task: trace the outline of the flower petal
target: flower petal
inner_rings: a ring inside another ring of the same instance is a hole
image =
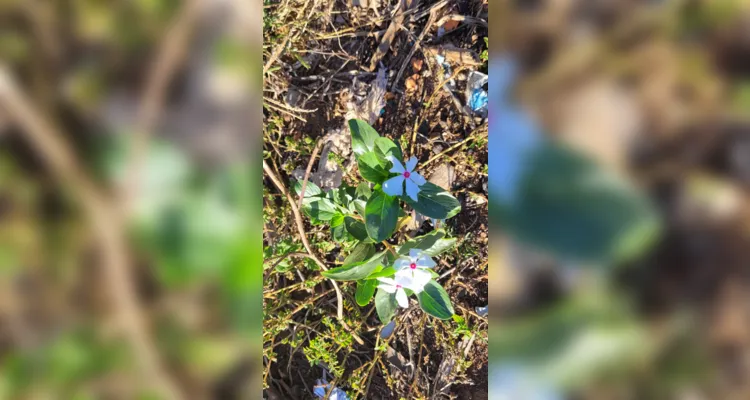
[[[388,157],[388,160],[392,162],[393,166],[390,170],[390,172],[395,173],[403,174],[405,171],[404,167],[399,160],[395,157],[391,155],[391,156]]]
[[[428,256],[424,255],[421,255],[416,261],[417,266],[421,268],[431,268],[435,266],[436,264],[432,258]]]
[[[430,282],[432,278],[432,274],[430,272],[423,270],[414,270],[414,278],[412,286],[409,288],[416,293],[423,291],[425,285]]]
[[[397,272],[394,276],[394,283],[403,287],[410,287],[413,283],[413,277],[412,270],[408,269],[404,269]]]
[[[396,281],[394,279],[386,277],[379,277],[381,278],[377,278],[377,280],[383,283],[389,285],[394,286],[396,285]]]
[[[400,289],[396,291],[396,296],[395,296],[398,303],[402,308],[408,308],[409,304],[408,297],[403,289]]]
[[[409,258],[403,257],[401,258],[400,258],[395,261],[393,266],[397,271],[406,268],[410,265],[411,261]]]
[[[416,184],[419,186],[424,185],[426,182],[425,178],[420,174],[416,172],[411,172],[410,175],[409,179],[410,179]]]
[[[405,179],[402,174],[391,178],[382,183],[382,187],[383,191],[387,194],[391,196],[403,196],[403,183]]]
[[[379,286],[378,284],[378,289],[381,289],[388,293],[392,294],[392,293],[396,292],[397,289],[396,286],[392,286],[387,284],[380,284]]]
[[[406,161],[405,167],[407,171],[412,172],[414,169],[418,161],[416,157],[412,156],[409,160]]]
[[[410,179],[405,179],[406,185],[406,192],[409,197],[414,201],[417,202],[418,200],[419,186]]]
[[[413,248],[409,250],[409,256],[412,260],[416,261],[418,258],[422,256],[422,250],[420,249]]]

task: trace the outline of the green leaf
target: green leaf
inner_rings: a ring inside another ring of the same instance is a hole
[[[397,258],[397,256],[390,252],[390,251],[386,253],[386,265],[393,265],[395,262]]]
[[[354,192],[354,188],[342,186],[337,189],[332,190],[328,192],[331,196],[331,198],[335,203],[340,205],[345,208],[346,208],[353,199]]]
[[[369,183],[365,182],[361,182],[357,187],[355,192],[357,197],[366,199],[370,197],[372,193]]]
[[[375,140],[380,137],[376,130],[370,126],[367,122],[357,119],[353,119],[348,122],[352,138],[352,149],[358,156],[375,149]]]
[[[397,251],[400,255],[407,255],[411,249],[420,249],[427,255],[434,257],[439,255],[453,247],[456,241],[456,238],[445,239],[445,230],[436,230],[427,234],[410,240],[404,243]]]
[[[340,212],[336,212],[332,218],[330,223],[331,227],[336,227],[342,225],[344,222],[345,216]]]
[[[368,235],[364,222],[355,218],[347,215],[344,219],[344,224],[348,232],[356,239],[363,242],[373,242]]]
[[[388,156],[393,156],[402,161],[403,165],[403,156],[400,147],[390,139],[384,137],[380,137],[375,140],[375,150],[377,154],[381,156],[384,160],[388,160]]]
[[[368,152],[359,156],[357,159],[360,175],[367,180],[374,183],[381,183],[389,177],[388,169],[386,169],[387,161],[382,158],[373,152]]]
[[[350,254],[346,257],[344,261],[344,265],[348,265],[357,263],[370,258],[375,254],[375,248],[372,244],[368,243],[363,243],[359,242],[354,248]]]
[[[353,201],[355,211],[362,216],[366,215],[365,214],[366,205],[366,201],[361,199],[356,199],[358,200]]]
[[[631,259],[646,251],[657,239],[661,231],[661,222],[657,211],[647,196],[616,175],[603,170],[595,162],[557,143],[548,143],[529,155],[526,174],[518,184],[517,201],[513,204],[507,204],[496,201],[499,196],[490,197],[493,202],[491,219],[517,239],[532,246],[549,252],[560,258],[577,261],[592,261],[600,265],[611,265]]]
[[[324,197],[307,197],[303,199],[303,211],[312,218],[322,221],[330,221],[338,211],[338,210],[334,203],[330,200]]]
[[[378,191],[367,201],[365,212],[365,223],[368,236],[376,242],[380,242],[388,239],[395,230],[397,225],[399,208],[397,198],[389,196],[382,191]]]
[[[375,301],[376,311],[381,322],[381,323],[386,324],[392,319],[395,314],[396,310],[398,306],[395,298],[395,294],[390,294],[381,289],[378,289],[375,296]]]
[[[323,193],[321,189],[317,185],[310,181],[308,181],[305,187],[305,197],[310,197],[321,196]],[[294,192],[295,192],[296,196],[299,196],[302,186],[302,181],[295,181],[293,188]]]
[[[377,278],[390,277],[394,275],[396,271],[394,267],[389,267],[378,271],[374,272],[369,275],[366,279],[371,280],[376,280]]]
[[[370,275],[377,267],[382,265],[382,258],[385,252],[381,252],[367,260],[321,272],[325,277],[336,280],[343,281],[350,281],[363,279]]]
[[[355,295],[355,299],[358,305],[362,307],[366,306],[369,303],[373,296],[376,288],[378,284],[378,280],[362,280],[358,281],[357,288]]]
[[[624,373],[631,373],[642,367],[643,360],[655,356],[661,347],[649,336],[647,330],[633,314],[629,307],[624,306],[622,297],[605,291],[593,291],[574,295],[560,303],[530,315],[514,317],[504,322],[503,329],[492,329],[491,336],[490,360],[525,360],[535,373],[542,373],[557,385],[568,388],[579,387],[598,381],[616,368]],[[606,354],[590,351],[592,343],[607,349]],[[675,339],[680,343],[690,343],[693,339],[679,334]]]
[[[418,294],[419,303],[424,312],[437,318],[445,320],[451,318],[455,313],[447,293],[439,284],[432,280],[425,286],[423,291]]]
[[[343,224],[342,224],[331,228],[331,232],[333,240],[339,243],[341,243],[347,240],[348,235],[346,230]]]
[[[430,182],[427,182],[420,187],[420,191],[418,195],[418,202],[414,202],[410,197],[404,195],[403,200],[416,211],[421,214],[428,217],[442,220],[450,218],[454,216],[460,212],[461,208],[460,204],[456,198],[440,187]]]

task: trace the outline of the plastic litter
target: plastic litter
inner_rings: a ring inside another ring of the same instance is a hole
[[[485,306],[481,307],[477,307],[476,306],[475,311],[480,317],[484,317],[488,315],[488,306]]]
[[[466,110],[467,114],[473,114],[486,119],[488,115],[489,98],[489,94],[485,86],[488,86],[489,80],[488,75],[477,71],[473,71],[469,73],[465,92],[466,104]],[[437,62],[444,70],[443,78],[448,80],[444,87],[449,92],[455,97],[453,92],[457,91],[455,79],[450,79],[453,74],[453,70],[444,56],[440,55],[435,56]]]
[[[317,379],[315,385],[313,389],[313,394],[318,398],[322,399],[326,399],[326,395],[330,389],[330,394],[327,398],[329,400],[349,400],[348,395],[344,391],[337,387],[333,387],[331,390],[331,384],[329,384],[326,378],[328,374],[324,368],[323,373],[321,379]]]
[[[488,83],[488,75],[477,71],[472,71],[468,77],[466,90],[467,106],[474,114],[486,119],[488,113],[488,91],[484,88]]]
[[[391,320],[381,331],[380,334],[381,338],[386,339],[391,336],[394,331],[396,326],[395,321]]]
[[[438,54],[435,56],[438,63],[443,68],[444,74],[444,79],[449,79],[451,80],[446,83],[444,87],[450,92],[451,92],[456,90],[456,84],[455,79],[451,79],[449,78],[453,75],[453,71],[450,65],[444,56]]]
[[[437,37],[440,38],[445,35],[446,31],[445,27],[444,26],[440,26],[438,29],[437,33]]]
[[[387,69],[381,65],[375,79],[368,83],[355,78],[349,90],[351,94],[351,98],[346,105],[346,120],[353,119],[361,119],[367,121],[370,125],[374,124],[383,111],[386,104],[385,95],[387,91]],[[344,127],[348,135],[348,126],[345,122]]]

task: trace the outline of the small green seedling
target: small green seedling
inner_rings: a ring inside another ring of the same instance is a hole
[[[361,307],[369,304],[374,296],[377,313],[382,323],[387,323],[393,318],[399,306],[405,308],[409,307],[409,297],[415,294],[423,311],[439,319],[450,319],[455,313],[446,291],[436,280],[438,275],[431,269],[436,265],[433,259],[454,246],[457,239],[446,237],[446,231],[437,230],[395,246],[387,242],[406,219],[404,204],[426,217],[442,220],[455,216],[461,208],[457,199],[444,189],[425,180],[416,170],[417,159],[413,157],[405,161],[401,148],[388,138],[382,137],[366,122],[359,120],[349,120],[353,149],[363,181],[355,187],[344,186],[325,192],[311,182],[306,183],[303,200],[303,210],[313,224],[330,224],[334,241],[351,243],[351,251],[342,266],[322,272],[325,277],[340,281],[357,281],[356,301]],[[293,186],[298,195],[302,190],[302,184],[298,182]],[[375,246],[382,243],[385,248],[380,252]]]

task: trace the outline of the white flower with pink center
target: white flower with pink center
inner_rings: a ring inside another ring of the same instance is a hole
[[[417,249],[411,249],[408,256],[397,259],[394,264],[396,271],[396,276],[406,276],[411,280],[412,285],[409,289],[417,293],[421,292],[426,284],[432,279],[432,274],[429,270],[436,265],[432,259],[421,250]]]
[[[403,308],[408,308],[409,303],[407,294],[404,289],[408,289],[412,290],[413,283],[410,277],[402,275],[403,276],[395,276],[395,278],[376,278],[381,282],[377,287],[391,294],[395,293],[398,304]]]
[[[420,174],[414,171],[417,163],[417,158],[412,156],[403,166],[396,157],[390,156],[389,159],[392,162],[393,166],[390,170],[391,173],[398,173],[399,175],[393,177],[383,182],[382,187],[384,192],[391,196],[403,196],[405,186],[406,194],[414,201],[418,201],[418,195],[420,188],[427,181]]]

